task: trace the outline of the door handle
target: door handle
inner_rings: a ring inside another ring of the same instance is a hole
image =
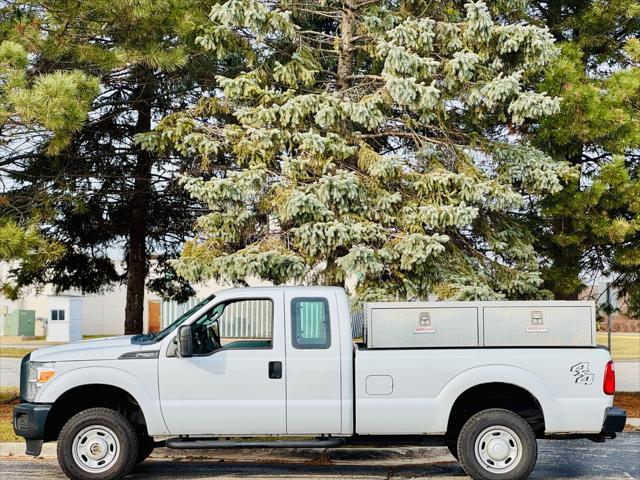
[[[269,378],[272,379],[278,379],[282,378],[282,362],[278,361],[273,361],[268,363],[268,370]]]

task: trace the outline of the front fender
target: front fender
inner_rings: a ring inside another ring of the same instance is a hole
[[[137,362],[148,362],[147,369],[152,370],[141,376],[139,371],[136,376],[125,369],[125,363],[122,367],[116,366],[102,366],[84,365],[56,374],[50,381],[46,383],[36,397],[36,402],[53,404],[62,395],[70,390],[81,386],[98,384],[111,386],[122,389],[132,396],[140,407],[145,418],[149,435],[167,435],[168,431],[162,417],[157,392],[157,377],[156,373],[157,363],[149,360],[130,360]],[[124,359],[119,362],[129,362]]]

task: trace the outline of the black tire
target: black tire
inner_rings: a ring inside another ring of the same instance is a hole
[[[467,474],[476,480],[519,480],[526,479],[534,468],[537,458],[537,444],[534,432],[526,421],[518,415],[510,411],[502,409],[488,409],[480,412],[471,417],[464,425],[458,437],[457,449],[460,463]],[[479,442],[476,450],[476,442]],[[490,449],[492,442],[494,447]]]
[[[73,480],[113,480],[122,478],[129,473],[134,466],[138,455],[138,440],[136,432],[132,424],[121,414],[113,410],[105,408],[91,408],[75,415],[65,424],[60,433],[57,446],[57,455],[60,466],[66,475]],[[95,450],[95,457],[87,457]],[[74,444],[77,436],[78,442]]]
[[[445,440],[445,444],[448,449],[453,457],[457,460],[459,460],[457,445],[457,443],[458,437],[446,437]]]
[[[141,463],[149,457],[153,451],[155,447],[155,441],[152,437],[148,436],[146,432],[138,432],[138,453],[137,458],[135,464],[137,465]]]

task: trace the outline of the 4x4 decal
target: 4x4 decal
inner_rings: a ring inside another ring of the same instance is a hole
[[[590,371],[590,366],[589,362],[581,362],[570,367],[570,371],[573,375],[575,379],[575,383],[580,383],[586,385],[591,385],[595,378],[595,374]]]

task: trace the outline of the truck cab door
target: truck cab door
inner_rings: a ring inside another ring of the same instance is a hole
[[[305,290],[285,290],[284,300],[286,341],[286,364],[287,434],[332,434],[341,433],[341,342],[337,319],[338,312],[333,296],[327,297],[326,292],[305,289]]]
[[[159,358],[159,391],[161,410],[169,432],[174,435],[266,435],[286,433],[285,358],[285,339],[283,319],[282,292],[267,293],[255,298],[234,298],[218,297],[191,323],[194,347],[194,357],[181,358],[172,353],[174,334],[164,342]]]

